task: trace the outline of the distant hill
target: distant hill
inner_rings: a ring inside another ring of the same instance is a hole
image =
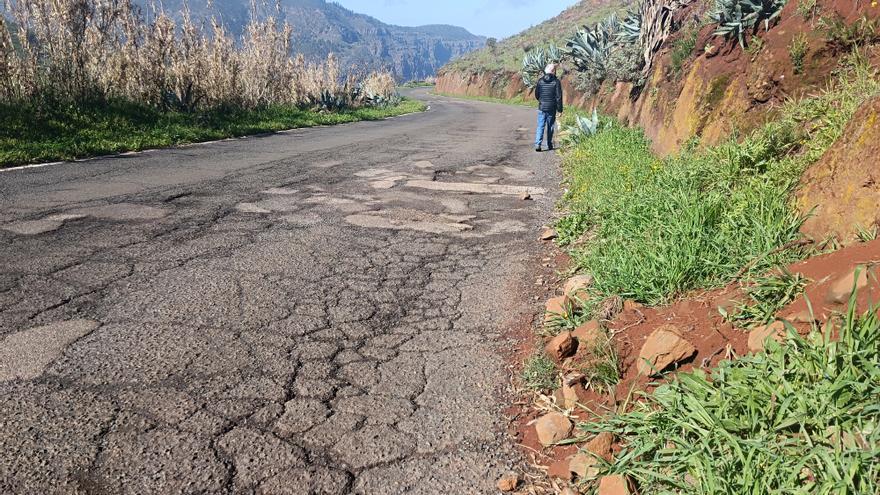
[[[402,81],[421,79],[434,75],[438,69],[457,57],[484,46],[487,38],[472,34],[463,28],[444,25],[431,25],[416,27],[405,27],[386,24],[372,17],[353,12],[337,4],[323,0],[280,0],[286,20],[293,26],[293,50],[312,59],[322,59],[332,52],[336,54],[344,66],[354,65],[367,69],[388,68]],[[210,10],[204,0],[190,0],[189,5],[195,16],[219,15],[229,30],[236,35],[240,34],[249,19],[249,0],[213,0]],[[163,2],[166,10],[178,12],[184,0],[167,0]],[[138,0],[142,4],[147,4],[149,0]]]
[[[524,52],[533,47],[552,43],[563,44],[564,40],[573,34],[584,24],[592,24],[601,20],[613,12],[624,13],[627,7],[635,3],[635,0],[582,0],[555,17],[515,35],[497,42],[495,47],[488,46],[468,54],[448,64],[443,70],[448,72],[475,73],[501,71],[515,71],[520,69]]]

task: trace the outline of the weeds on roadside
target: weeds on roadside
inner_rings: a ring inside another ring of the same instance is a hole
[[[797,8],[798,14],[806,21],[812,21],[819,12],[819,8],[817,4],[817,0],[799,0]]]
[[[551,359],[542,353],[536,353],[525,362],[522,374],[522,380],[525,387],[530,390],[534,391],[551,390],[555,388],[557,384],[556,369],[555,365]]]
[[[590,229],[592,220],[590,214],[579,212],[574,212],[565,216],[557,221],[554,226],[557,234],[556,243],[562,247],[569,246],[577,241]]]
[[[642,131],[611,124],[596,135],[565,152],[563,159],[568,189],[563,205],[574,211],[591,213],[592,241],[571,251],[575,262],[594,275],[596,291],[652,304],[663,303],[688,290],[727,283],[742,267],[752,263],[750,273],[761,273],[776,265],[792,261],[802,256],[798,250],[777,252],[773,251],[797,238],[803,220],[789,202],[789,196],[805,168],[817,160],[841,134],[859,105],[880,93],[876,69],[858,54],[845,58],[836,82],[818,95],[785,104],[778,119],[758,129],[741,142],[731,141],[709,149],[686,152],[662,160],[653,155]]]
[[[590,361],[584,364],[581,370],[586,377],[588,386],[601,393],[610,393],[621,380],[621,364],[620,357],[615,347],[613,338],[604,329],[601,335],[590,350]]]
[[[840,51],[846,51],[861,47],[880,41],[880,26],[877,19],[872,19],[864,15],[851,24],[847,24],[845,19],[838,14],[828,17],[819,18],[818,26],[825,34],[828,45]]]
[[[805,59],[808,47],[807,37],[804,33],[800,33],[794,37],[788,47],[789,56],[792,63],[795,74],[800,74],[803,72]]]
[[[856,315],[855,294],[841,323],[838,340],[833,341],[816,326],[807,338],[802,338],[792,328],[783,344],[768,339],[766,352],[722,363],[708,377],[704,371],[678,374],[671,383],[659,385],[643,402],[637,402],[631,411],[607,419],[578,425],[583,432],[611,432],[621,440],[622,450],[604,471],[631,476],[644,494],[718,494],[767,493],[790,494],[857,494],[880,493],[880,395],[880,307],[874,307],[860,316]]]
[[[861,242],[870,242],[877,239],[880,234],[880,226],[874,224],[871,228],[866,228],[861,225],[856,225],[857,230],[856,237]]]
[[[543,329],[544,335],[555,336],[562,332],[574,329],[592,318],[595,310],[600,301],[594,295],[585,292],[575,296],[573,302],[568,305],[564,313],[551,315],[544,325]]]
[[[746,288],[745,292],[749,299],[748,303],[739,305],[732,314],[727,314],[721,309],[722,315],[725,319],[741,327],[751,327],[769,324],[774,318],[777,312],[792,302],[803,293],[808,281],[802,274],[789,271],[786,267],[780,267],[774,274],[767,276],[759,276],[754,279],[754,283]]]

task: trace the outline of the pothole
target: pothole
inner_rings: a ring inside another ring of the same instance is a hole
[[[521,186],[498,184],[472,183],[462,182],[445,182],[421,180],[410,180],[405,186],[438,191],[465,192],[469,193],[484,194],[520,195],[524,194],[537,195],[546,193],[545,188],[526,186]]]
[[[410,230],[422,232],[442,234],[447,233],[458,233],[474,229],[473,227],[465,222],[476,217],[465,215],[454,215],[442,214],[438,215],[410,209],[388,209],[361,213],[347,216],[345,220],[354,225],[369,228],[377,228],[399,230]]]

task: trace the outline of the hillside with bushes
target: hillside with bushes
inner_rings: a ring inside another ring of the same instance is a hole
[[[880,302],[880,124],[880,7],[878,3],[831,0],[643,0],[621,15],[607,15],[553,45],[532,47],[516,66],[450,64],[439,73],[438,92],[520,102],[532,98],[530,87],[548,62],[561,62],[568,109],[562,120],[564,193],[555,222],[542,238],[555,239],[557,288],[549,288],[547,300],[518,382],[527,398],[516,416],[515,434],[547,479],[533,489],[596,494],[875,493],[880,489],[877,464],[880,442],[877,381]]]
[[[517,34],[501,40],[490,39],[486,47],[469,53],[454,60],[443,69],[445,71],[467,73],[502,73],[520,69],[523,54],[541,46],[561,43],[567,38],[575,34],[581,26],[597,22],[612,13],[623,13],[628,5],[632,4],[634,0],[583,0],[570,7],[555,17]]]
[[[354,67],[365,71],[388,70],[400,81],[422,80],[435,74],[438,69],[457,57],[484,46],[486,38],[471,33],[461,27],[442,25],[431,25],[412,27],[389,25],[369,16],[357,13],[343,7],[337,3],[324,0],[283,0],[277,4],[281,11],[281,18],[292,26],[291,43],[293,52],[303,54],[309,62],[320,62],[329,53],[335,53],[343,67]],[[234,37],[240,37],[247,27],[250,16],[250,3],[237,0],[220,0],[215,2],[170,0],[161,3],[168,13],[181,13],[185,5],[192,10],[194,17],[208,19],[216,16]],[[139,4],[148,10],[150,2],[143,0]]]

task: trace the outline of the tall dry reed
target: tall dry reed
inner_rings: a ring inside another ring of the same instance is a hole
[[[277,104],[326,107],[355,106],[385,101],[394,94],[394,80],[388,73],[358,75],[354,69],[343,77],[337,60],[332,54],[322,63],[310,63],[301,55],[291,56],[291,26],[281,21],[277,9],[269,15],[257,15],[258,7],[252,4],[251,19],[239,40],[235,40],[215,18],[196,20],[187,9],[180,13],[178,22],[169,13],[153,7],[146,16],[129,0],[7,0],[6,10],[12,23],[0,16],[0,103],[13,104],[52,101],[79,103],[116,98],[165,109],[190,111],[220,107],[251,108]]]

